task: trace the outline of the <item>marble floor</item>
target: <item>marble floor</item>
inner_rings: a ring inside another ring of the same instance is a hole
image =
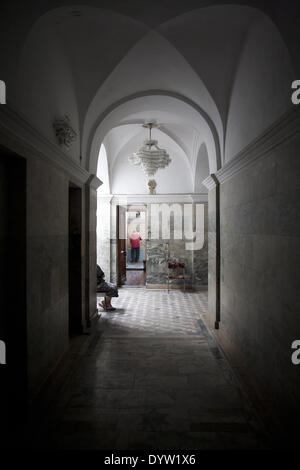
[[[126,280],[124,285],[127,286],[145,286],[146,282],[146,272],[143,270],[126,269]]]
[[[192,293],[157,291],[130,288],[119,290],[119,298],[113,299],[116,311],[112,313],[102,313],[92,334],[76,338],[72,341],[68,363],[65,367],[60,386],[57,390],[31,440],[31,447],[48,449],[173,450],[263,449],[266,444],[260,423],[248,399],[225,358],[205,325],[203,317],[207,308],[207,292]]]

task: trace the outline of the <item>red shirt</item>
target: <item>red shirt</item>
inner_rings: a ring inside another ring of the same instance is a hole
[[[140,246],[140,240],[142,240],[139,233],[135,232],[136,233],[131,234],[130,239],[132,248],[139,248]]]

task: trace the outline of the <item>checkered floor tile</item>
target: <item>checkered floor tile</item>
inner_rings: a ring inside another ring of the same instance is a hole
[[[112,304],[116,307],[116,311],[112,312],[105,312],[99,306],[99,314],[101,311],[101,321],[110,326],[110,333],[119,331],[136,334],[141,333],[149,335],[173,335],[177,336],[184,335],[195,335],[200,334],[201,330],[198,321],[207,310],[207,292],[187,293],[179,291],[173,291],[169,292],[160,290],[134,289],[128,289],[124,288],[119,290],[119,298],[113,299]]]

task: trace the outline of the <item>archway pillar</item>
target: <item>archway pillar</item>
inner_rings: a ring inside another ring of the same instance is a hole
[[[219,330],[220,319],[220,184],[215,174],[212,174],[202,182],[209,190],[208,195],[208,317],[208,321],[212,327]]]
[[[103,183],[94,175],[90,175],[90,176],[85,184],[85,289],[84,287],[85,295],[85,327],[90,328],[93,317],[97,314],[96,283],[97,248],[96,230],[97,220],[97,188]]]
[[[107,195],[97,194],[97,264],[99,264],[104,272],[107,280],[111,280],[111,205],[112,195]]]

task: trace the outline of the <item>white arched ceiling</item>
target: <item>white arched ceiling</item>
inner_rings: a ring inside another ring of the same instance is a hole
[[[140,127],[141,131],[137,134],[135,133],[119,151],[117,155],[112,155],[112,159],[109,160],[111,188],[113,194],[148,194],[149,192],[147,185],[149,178],[145,175],[140,167],[133,166],[128,160],[128,156],[137,151],[142,146],[144,139],[149,137],[146,129]],[[189,159],[175,141],[163,132],[158,129],[153,129],[152,133],[152,137],[158,141],[158,146],[167,150],[172,160],[168,167],[158,170],[154,177],[157,183],[156,189],[159,194],[178,193],[189,193],[193,192],[193,178]],[[119,127],[114,130],[114,138],[118,138],[117,137]],[[130,128],[128,132],[130,136]]]
[[[49,22],[47,17],[42,17],[31,31],[25,42],[20,59],[19,67],[21,80],[21,87],[17,90],[15,95],[18,111],[49,140],[55,142],[55,137],[53,129],[53,122],[55,118],[60,118],[66,115],[71,119],[72,125],[78,136],[77,140],[71,147],[68,154],[79,162],[80,148],[80,131],[77,98],[72,74],[65,51],[62,47],[57,36],[53,33],[53,29]]]
[[[146,32],[149,28],[129,17],[111,11],[85,5],[69,6],[53,9],[36,20],[23,40],[18,59],[17,79],[8,80],[10,103],[15,110],[19,112],[36,128],[53,143],[57,144],[52,126],[54,118],[66,115],[70,117],[72,126],[78,135],[77,142],[71,146],[68,154],[79,161],[79,157],[82,153],[81,148],[82,138],[81,133],[87,109],[100,86],[123,57]],[[21,30],[27,25],[24,19]],[[13,42],[17,41],[14,35]]]
[[[224,126],[226,122],[232,83],[237,65],[247,32],[254,20],[261,14],[258,10],[244,6],[232,5],[219,5],[200,8],[174,18],[161,25],[158,30],[181,54],[201,79],[209,93],[213,98],[219,112]]]
[[[72,75],[75,88],[80,120],[84,119],[87,109],[98,90],[114,68],[139,39],[148,31],[147,27],[129,17],[100,8],[83,5],[77,5],[54,9],[39,19],[35,24],[32,30],[36,31],[33,47],[40,48],[40,60],[45,66],[48,60],[47,51],[44,51],[44,40],[56,38],[57,43],[51,54],[59,53],[62,48]]]
[[[286,108],[286,98],[282,88],[290,76],[287,52],[276,26],[261,11],[244,5],[217,5],[211,0],[208,6],[190,11],[192,7],[186,4],[160,16],[159,9],[148,17],[144,9],[134,9],[127,5],[111,6],[107,4],[107,9],[85,5],[71,5],[50,10],[47,2],[34,3],[29,0],[19,16],[8,5],[0,20],[1,44],[11,44],[0,57],[7,86],[9,104],[52,142],[56,142],[51,123],[58,114],[69,114],[74,128],[78,135],[78,142],[71,147],[70,155],[78,160],[80,154],[86,168],[95,172],[100,144],[111,128],[120,125],[118,119],[112,119],[111,126],[103,133],[107,118],[124,104],[146,95],[169,96],[194,109],[203,120],[197,128],[193,146],[203,141],[207,148],[211,172],[217,170],[224,161],[224,135],[227,128],[226,146],[226,159],[230,158],[266,128]],[[279,18],[275,8],[273,17],[284,33],[294,57],[298,57],[299,45],[298,36],[287,27],[286,19]],[[262,71],[260,80],[254,73],[246,74],[252,61]],[[259,118],[259,101],[261,97],[265,108],[270,112]],[[274,95],[266,90],[262,76],[269,77]],[[178,143],[185,153],[189,155],[189,147],[184,147],[185,139],[180,142],[178,137]],[[166,129],[170,136],[177,136],[170,124]],[[246,86],[249,76],[255,85]],[[156,32],[151,31],[150,24],[155,26]],[[245,101],[245,89],[249,95]],[[197,151],[193,149],[194,161]],[[280,94],[279,103],[275,102]]]
[[[117,126],[111,129],[105,137],[104,142],[107,152],[109,162],[111,167],[113,164],[115,159],[121,150],[128,142],[130,140],[135,136],[141,133],[141,124],[122,124],[124,125]],[[146,131],[145,134],[146,137]]]
[[[197,161],[200,146],[202,141],[199,133],[198,133],[189,126],[166,122],[157,129],[152,129],[152,134],[153,138],[157,139],[160,145],[167,149],[172,159],[172,163],[169,168],[161,172],[159,171],[155,177],[160,187],[159,191],[167,192],[174,191],[174,180],[176,184],[177,191],[182,193],[189,192],[194,192],[194,185],[195,175],[198,171],[198,179],[202,181],[209,175],[208,162],[208,156],[206,151],[204,166],[200,167]],[[148,135],[149,131],[141,126],[141,124],[124,124],[114,128],[109,131],[104,140],[110,172],[110,177],[112,193],[124,193],[126,187],[128,194],[137,190],[134,185],[127,183],[132,180],[127,178],[127,173],[139,175],[140,182],[139,187],[139,191],[144,193],[146,188],[145,181],[145,177],[139,168],[139,172],[133,169],[128,162],[128,156],[139,149]],[[145,116],[138,115],[142,124],[145,120]],[[98,176],[102,181],[103,175],[96,170]],[[122,176],[120,168],[124,169],[124,175]],[[201,188],[202,193],[207,192],[205,188]],[[165,112],[163,118],[167,117]],[[154,115],[159,116],[158,112]]]
[[[159,128],[152,130],[152,135],[156,135],[158,132],[157,138],[160,138],[163,133],[176,143],[183,153],[191,170],[194,171],[195,167],[194,157],[195,145],[195,140],[197,143],[196,151],[197,153],[201,143],[200,138],[201,133],[190,127],[188,127],[186,123],[182,124],[176,124],[172,122],[168,122],[166,119],[167,114],[164,112],[162,116],[157,110],[154,115],[158,118]],[[143,123],[151,119],[141,118],[134,120],[140,124],[129,123],[118,126],[112,129],[106,136],[104,140],[105,146],[107,150],[109,160],[112,166],[114,164],[114,160],[123,146],[127,144],[129,140],[138,135],[144,141],[149,135],[149,131],[142,127]],[[165,121],[162,125],[161,117]],[[146,116],[148,115],[142,112],[142,115]]]
[[[106,149],[104,144],[102,144],[99,151],[97,170],[96,176],[100,179],[102,183],[97,190],[97,193],[102,195],[109,194],[110,194],[110,187],[109,168],[107,154]]]
[[[104,114],[111,106],[129,96],[143,94],[148,90],[166,90],[170,94],[182,96],[201,108],[214,123],[219,140],[223,141],[223,126],[215,103],[200,78],[177,50],[162,36],[152,31],[140,40],[127,54],[100,87],[91,104],[86,116],[83,135],[83,156],[88,152],[89,140],[100,115]]]
[[[217,133],[212,124],[205,119],[199,110],[194,107],[189,103],[183,101],[177,97],[167,96],[163,94],[151,94],[147,96],[134,97],[117,106],[100,121],[99,125],[96,129],[91,144],[89,168],[92,173],[96,167],[99,148],[105,137],[112,128],[122,125],[129,124],[140,124],[153,119],[157,120],[158,124],[162,124],[162,132],[172,138],[184,152],[190,160],[193,171],[195,163],[193,158],[194,152],[195,135],[197,135],[199,144],[205,141],[208,151],[210,172],[215,172],[220,166],[220,158]],[[123,140],[126,135],[123,131]],[[185,149],[191,149],[187,153]]]
[[[256,138],[276,120],[280,118],[291,106],[290,87],[294,76],[290,57],[287,49],[273,23],[266,17],[260,17],[253,24],[249,32],[238,66],[233,84],[227,124],[226,135],[225,161],[229,161],[248,144]]]
[[[198,155],[197,156],[196,167],[194,175],[194,192],[197,193],[207,193],[208,191],[206,187],[202,183],[207,176],[209,176],[209,167],[207,150],[206,146],[203,142],[199,149]]]

